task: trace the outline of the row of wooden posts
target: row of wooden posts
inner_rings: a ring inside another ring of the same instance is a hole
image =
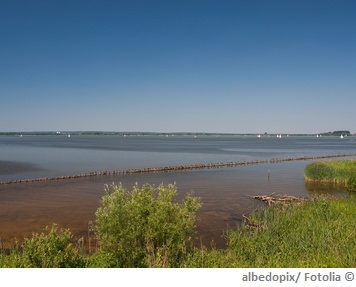
[[[73,179],[89,177],[106,176],[122,174],[123,175],[128,174],[149,173],[162,172],[181,171],[201,169],[219,168],[228,167],[232,167],[246,165],[282,163],[283,162],[295,161],[314,160],[332,158],[345,157],[349,157],[356,156],[356,154],[339,154],[337,155],[306,156],[297,157],[293,158],[276,158],[268,160],[255,160],[251,161],[231,162],[218,163],[200,164],[187,165],[173,166],[159,167],[136,169],[117,170],[111,171],[94,172],[79,174],[62,176],[52,177],[47,177],[32,179],[22,179],[3,182],[0,181],[0,185],[18,183],[38,182],[43,181],[49,181],[69,179]]]

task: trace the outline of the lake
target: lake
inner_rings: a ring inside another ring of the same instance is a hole
[[[117,174],[62,180],[43,181],[0,185],[0,236],[5,244],[30,235],[32,231],[40,232],[42,228],[55,222],[62,227],[70,228],[75,236],[79,237],[88,233],[88,223],[95,218],[94,212],[99,207],[105,184],[120,183],[130,189],[136,182],[141,185],[147,183],[158,185],[176,183],[180,197],[191,191],[202,200],[203,206],[199,212],[197,240],[208,246],[212,239],[218,247],[224,246],[223,231],[240,223],[243,217],[261,204],[250,198],[254,195],[276,193],[307,197],[319,192],[345,193],[342,188],[305,184],[303,176],[304,168],[311,160],[256,164],[217,168],[148,173]],[[96,172],[171,166],[184,166],[198,164],[270,160],[277,158],[291,158],[328,155],[354,154],[356,150],[356,137],[346,137],[342,139],[337,137],[287,136],[281,138],[264,136],[221,136],[217,135],[201,136],[152,136],[78,136],[0,136],[0,182],[6,182],[15,180],[51,177]]]

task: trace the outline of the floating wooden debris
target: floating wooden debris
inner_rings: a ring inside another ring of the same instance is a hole
[[[274,195],[272,194],[268,196],[266,195],[262,195],[252,196],[253,199],[256,199],[262,201],[267,204],[269,205],[274,204],[281,204],[294,203],[298,203],[308,200],[306,199],[301,197],[297,197],[288,195]]]

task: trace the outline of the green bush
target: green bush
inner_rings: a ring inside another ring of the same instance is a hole
[[[61,268],[66,267],[70,268],[79,267],[85,267],[86,263],[84,257],[80,256],[77,250],[71,245],[72,235],[69,230],[60,229],[59,232],[57,225],[52,225],[51,229],[47,226],[44,231],[48,234],[43,233],[39,234],[37,233],[33,233],[31,238],[25,238],[23,243],[21,246],[17,245],[13,247],[10,254],[6,256],[3,252],[0,256],[0,267],[5,267],[42,268]]]
[[[30,239],[26,238],[23,245],[23,267],[33,267],[56,268],[69,267],[67,268],[80,267],[85,267],[85,263],[81,256],[78,254],[77,250],[72,247],[72,235],[70,231],[66,229],[61,229],[58,231],[57,225],[53,225],[51,229],[46,226],[45,231],[49,234],[40,233],[42,234],[34,234]]]
[[[177,195],[176,185],[172,185],[155,187],[147,184],[141,187],[136,184],[131,191],[124,189],[121,184],[117,186],[113,184],[111,187],[107,186],[101,202],[101,206],[96,213],[96,221],[94,225],[94,229],[100,248],[99,252],[92,258],[93,265],[104,267],[178,267],[182,265],[191,246],[190,241],[195,229],[196,213],[201,205],[200,200],[190,195],[186,196],[182,203],[174,202]]]

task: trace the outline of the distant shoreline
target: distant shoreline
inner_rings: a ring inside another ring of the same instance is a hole
[[[67,135],[76,136],[254,136],[264,138],[271,137],[275,137],[279,135],[283,137],[294,136],[338,136],[342,135],[351,136],[356,136],[356,134],[352,134],[348,131],[340,131],[317,133],[252,133],[215,133],[193,132],[134,132],[126,131],[128,132],[121,131],[117,132],[103,131],[32,131],[30,132],[0,132],[0,136],[69,136]]]

